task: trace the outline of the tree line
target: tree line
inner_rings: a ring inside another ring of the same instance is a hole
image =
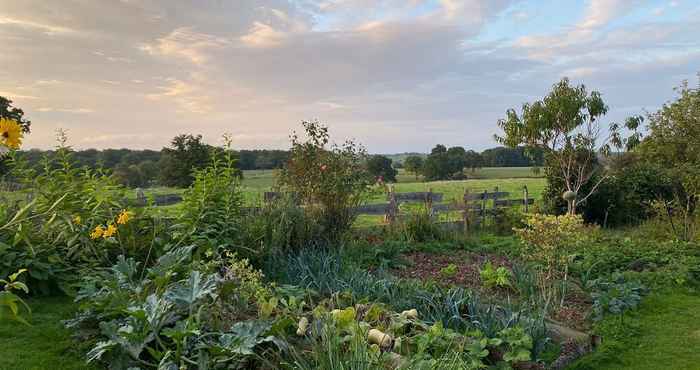
[[[430,154],[426,156],[414,155],[406,157],[402,164],[406,171],[414,174],[417,179],[421,174],[427,181],[440,180],[456,180],[468,178],[470,172],[474,173],[478,169],[484,167],[521,167],[540,166],[545,162],[542,150],[535,148],[527,149],[521,146],[511,148],[505,147],[498,147],[485,150],[481,153],[471,150],[466,150],[462,147],[449,147],[439,144],[432,149]]]
[[[99,150],[95,149],[77,150],[72,155],[78,167],[101,168],[112,172],[119,183],[132,187],[145,187],[157,185],[181,187],[185,187],[192,183],[192,169],[202,168],[208,164],[212,154],[217,148],[204,142],[201,135],[182,134],[173,138],[169,146],[159,150],[109,149]],[[541,153],[534,157],[528,156],[522,147],[514,148],[497,147],[478,152],[460,147],[447,148],[443,145],[438,145],[427,155],[411,155],[402,160],[393,161],[390,156],[378,155],[370,156],[367,164],[370,171],[374,176],[388,182],[396,181],[397,169],[404,168],[408,171],[423,176],[429,180],[456,179],[468,177],[468,172],[483,167],[520,167],[542,165]],[[291,153],[287,150],[279,150],[257,149],[257,150],[236,150],[237,167],[241,170],[256,170],[281,169],[289,159]],[[40,167],[44,158],[52,158],[55,154],[55,150],[44,150],[33,149],[17,152],[16,158],[31,167]]]

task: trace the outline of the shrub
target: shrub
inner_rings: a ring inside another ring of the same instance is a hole
[[[580,215],[571,215],[553,216],[538,214],[530,214],[526,221],[526,227],[514,230],[524,244],[523,258],[540,264],[546,271],[549,278],[565,275],[568,268],[570,256],[582,245],[590,231],[584,224]]]
[[[341,145],[333,145],[327,149],[329,141],[328,128],[316,122],[301,122],[308,138],[304,143],[295,133],[292,137],[292,145],[290,159],[280,173],[280,184],[289,191],[296,193],[309,212],[317,212],[325,234],[329,240],[338,240],[352,225],[356,216],[353,209],[362,202],[370,185],[374,182],[365,167],[367,155],[364,148],[352,141],[347,141]]]

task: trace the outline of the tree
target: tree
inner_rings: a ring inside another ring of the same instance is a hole
[[[423,174],[426,179],[431,181],[435,180],[458,179],[464,178],[463,171],[465,164],[466,151],[461,147],[452,147],[448,149],[443,145],[439,144],[432,149],[431,153],[426,159],[423,165]]]
[[[484,167],[483,166],[483,160],[482,156],[478,153],[472,150],[465,151],[464,160],[464,167],[470,169],[473,174],[477,169]]]
[[[404,167],[407,172],[414,173],[417,181],[419,176],[419,175],[423,170],[424,161],[422,157],[417,155],[407,156],[404,162]]]
[[[543,150],[547,158],[549,170],[563,181],[566,192],[562,195],[567,201],[567,211],[572,215],[576,213],[576,206],[586,201],[607,177],[602,166],[595,166],[597,155],[608,155],[612,144],[619,148],[633,144],[639,137],[636,133],[629,138],[623,140],[619,132],[620,126],[614,123],[610,125],[610,135],[601,142],[599,138],[601,131],[600,119],[607,113],[608,109],[599,92],[593,91],[589,94],[584,85],[571,86],[567,78],[553,85],[552,91],[543,99],[535,102],[523,104],[520,115],[513,109],[507,110],[505,119],[498,120],[498,125],[504,132],[503,136],[495,136],[497,141],[511,148],[523,145],[529,148],[538,148]],[[626,121],[627,128],[636,132],[642,117],[633,117]],[[583,194],[579,194],[582,189],[597,173],[602,173],[593,185]]]
[[[210,160],[210,151],[213,149],[208,145],[202,142],[202,135],[194,136],[190,134],[184,135],[175,136],[171,142],[171,147],[167,148],[163,148],[161,158],[159,162],[160,170],[160,181],[163,185],[181,187],[187,187],[191,185],[194,179],[193,173],[195,169],[201,169],[206,167]]]
[[[370,156],[367,162],[367,169],[369,173],[377,179],[381,179],[386,182],[396,182],[396,176],[398,172],[392,165],[392,160],[386,156],[380,155],[374,155]]]
[[[670,178],[674,179],[673,194],[674,201],[666,204],[667,213],[671,222],[672,227],[681,238],[686,240],[690,239],[693,232],[692,228],[700,191],[700,85],[695,89],[689,87],[686,81],[677,90],[679,95],[676,100],[665,104],[657,112],[648,114],[648,126],[649,134],[641,143],[640,151],[645,159],[654,163],[667,171]],[[681,217],[682,227],[679,231],[673,223],[673,213],[677,214]]]

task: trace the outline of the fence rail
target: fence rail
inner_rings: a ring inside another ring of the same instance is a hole
[[[354,212],[359,215],[383,215],[387,223],[394,223],[399,216],[400,205],[406,203],[423,204],[431,216],[435,216],[441,213],[459,212],[466,228],[470,225],[478,224],[486,220],[486,216],[494,216],[502,209],[520,206],[527,212],[529,205],[534,204],[534,199],[529,197],[527,187],[524,185],[521,199],[508,199],[511,193],[500,191],[497,186],[493,191],[470,192],[466,189],[460,201],[452,203],[443,203],[444,193],[437,193],[430,190],[426,192],[395,192],[393,186],[387,196],[387,203],[364,204],[354,208]],[[182,197],[178,194],[162,194],[152,197],[152,203],[157,206],[176,204],[182,201]],[[263,192],[263,201],[268,204],[290,195],[280,192],[269,192]],[[136,205],[143,206],[148,205],[148,200],[141,191],[137,196]],[[246,207],[243,211],[249,214],[256,214],[262,211],[263,207]]]

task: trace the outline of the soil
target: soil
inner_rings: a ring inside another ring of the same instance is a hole
[[[405,254],[402,257],[409,265],[402,269],[393,269],[393,274],[399,277],[421,280],[433,280],[441,284],[460,286],[480,291],[484,290],[479,274],[480,269],[483,264],[489,261],[496,267],[504,266],[510,269],[513,264],[504,256],[471,253],[463,251],[458,251],[448,254],[440,254],[421,252],[413,252]],[[452,264],[456,265],[456,270],[454,274],[448,274],[440,271]],[[503,289],[492,289],[490,293],[498,295],[505,292]]]
[[[391,270],[395,276],[423,281],[432,280],[440,284],[464,287],[481,293],[496,300],[501,300],[518,294],[510,288],[485,288],[481,281],[479,272],[482,265],[489,260],[496,268],[502,266],[512,271],[512,262],[505,257],[493,254],[482,254],[463,251],[455,251],[447,253],[410,252],[401,256],[408,263],[404,268]],[[588,318],[591,305],[583,295],[572,292],[567,297],[564,307],[558,309],[551,314],[551,318],[571,328],[582,331],[586,331],[591,328]],[[446,274],[440,271],[454,263],[456,270],[454,274]]]

